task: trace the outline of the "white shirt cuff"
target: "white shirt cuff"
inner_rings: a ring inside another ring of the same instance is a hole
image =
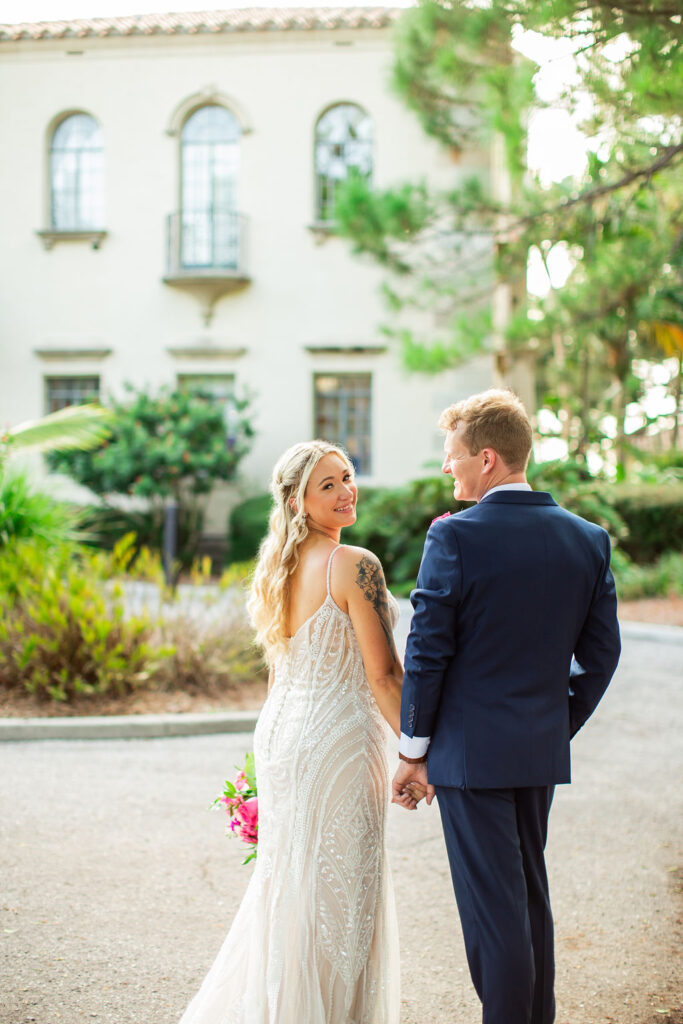
[[[414,758],[423,757],[427,752],[432,737],[410,737],[403,733],[401,733],[399,744],[399,752],[407,757]]]

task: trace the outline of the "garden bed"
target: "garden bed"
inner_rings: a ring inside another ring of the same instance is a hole
[[[619,616],[621,620],[627,621],[677,626],[683,626],[683,597],[671,595],[667,597],[649,598],[619,602]]]
[[[77,701],[68,703],[49,700],[31,694],[12,691],[0,691],[0,716],[10,718],[119,715],[139,715],[169,713],[189,713],[260,709],[265,699],[268,688],[265,681],[255,680],[221,692],[211,693],[202,693],[179,690],[142,690],[123,696],[105,695],[81,696]]]
[[[237,685],[205,692],[177,689],[141,689],[124,696],[106,695],[81,696],[75,703],[53,701],[26,693],[11,691],[0,691],[0,717],[30,717],[178,713],[241,710],[257,710],[263,705],[267,691],[267,683],[262,679],[243,680]],[[683,597],[653,598],[620,602],[619,611],[621,620],[666,625],[683,626]]]

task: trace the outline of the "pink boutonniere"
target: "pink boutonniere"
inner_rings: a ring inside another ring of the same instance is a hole
[[[439,516],[438,516],[432,520],[432,524],[440,520],[447,518],[449,518],[452,514],[451,512],[447,512],[443,514]]]

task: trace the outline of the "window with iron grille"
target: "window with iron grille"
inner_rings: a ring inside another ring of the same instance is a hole
[[[77,405],[99,400],[100,388],[100,380],[98,376],[45,377],[46,413],[52,413],[68,406]]]
[[[342,183],[353,173],[365,179],[372,178],[373,162],[373,128],[371,119],[363,109],[354,104],[340,103],[326,110],[318,120],[315,130],[316,221],[331,221],[334,217],[335,195]]]
[[[234,115],[224,107],[210,104],[200,107],[185,121],[181,137],[181,263],[184,268],[237,268],[239,253],[239,234],[237,204],[237,187],[240,147],[240,127]]]
[[[100,126],[91,115],[81,113],[68,116],[58,123],[52,135],[50,150],[50,185],[51,227],[58,231],[78,231],[102,229],[104,225],[104,155],[102,133]]]
[[[315,436],[343,446],[349,454],[356,472],[361,475],[368,475],[371,471],[371,374],[321,374],[314,374],[314,426]]]

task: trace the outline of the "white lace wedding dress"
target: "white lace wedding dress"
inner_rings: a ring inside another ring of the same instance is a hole
[[[226,940],[204,982],[182,1018],[181,1024],[398,1024],[400,1013],[398,935],[392,885],[385,852],[384,836],[388,799],[385,723],[371,693],[350,617],[337,606],[330,592],[330,574],[336,547],[328,563],[326,600],[289,641],[289,651],[276,663],[274,684],[256,725],[254,748],[259,795],[259,844],[255,870]],[[396,602],[389,598],[393,616],[398,614]]]

